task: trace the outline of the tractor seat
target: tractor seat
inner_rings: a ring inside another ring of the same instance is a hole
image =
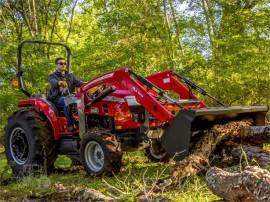
[[[53,110],[56,114],[56,115],[61,117],[65,117],[63,108],[57,108],[54,103],[53,103],[47,99],[46,100],[44,96],[37,95],[33,95],[35,96],[31,96],[37,98],[48,104]],[[77,113],[77,107],[72,107],[72,112],[70,113],[74,114],[72,113]]]
[[[55,106],[52,102],[47,99],[43,98],[45,97],[39,96],[34,96],[37,97],[41,100],[49,105],[53,110],[56,114],[58,116],[65,116],[64,113],[63,109],[60,109]]]
[[[53,102],[47,101],[51,104],[50,105],[55,113],[58,115],[56,116],[65,116],[64,113],[64,112],[63,108],[58,108],[54,105],[56,104],[51,103]]]
[[[49,104],[54,111],[57,115],[58,116],[65,116],[64,111],[64,110],[65,109],[56,107],[56,105],[50,101],[49,102],[46,98],[46,103]],[[77,112],[77,108],[73,106],[71,112],[72,114]]]

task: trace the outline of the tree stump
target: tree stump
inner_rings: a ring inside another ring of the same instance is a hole
[[[232,173],[221,169],[216,167],[213,167],[208,170],[206,176],[206,180],[209,188],[217,195],[222,197],[228,201],[257,201],[264,202],[269,201],[270,197],[270,172],[264,169],[260,168],[256,166],[247,166],[243,172]]]

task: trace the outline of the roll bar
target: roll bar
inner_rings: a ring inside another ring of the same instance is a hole
[[[24,84],[22,76],[23,76],[22,65],[22,48],[23,48],[25,44],[44,44],[48,45],[61,46],[65,48],[67,52],[67,71],[69,72],[71,68],[71,51],[69,47],[66,44],[58,42],[53,42],[37,40],[24,40],[26,41],[22,41],[18,46],[17,51],[17,60],[18,58],[17,65],[17,71],[16,75],[18,79],[19,83],[20,89],[26,96],[30,97],[31,95],[31,93],[27,91],[27,89],[25,85]]]

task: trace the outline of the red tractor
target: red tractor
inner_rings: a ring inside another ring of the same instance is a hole
[[[216,123],[225,123],[232,120],[239,120],[250,116],[254,121],[254,125],[259,126],[265,125],[265,117],[268,110],[267,106],[240,107],[225,106],[197,85],[173,71],[164,71],[149,76],[145,78],[137,74],[129,68],[122,68],[99,76],[87,82],[76,90],[75,94],[66,97],[65,104],[74,105],[73,116],[78,127],[77,131],[69,132],[66,119],[62,112],[57,110],[55,106],[42,96],[33,95],[25,88],[21,66],[21,52],[25,43],[34,43],[54,45],[59,45],[65,47],[67,51],[67,68],[70,72],[70,48],[64,44],[39,41],[23,41],[18,48],[18,64],[17,75],[21,90],[29,98],[18,101],[18,110],[11,115],[5,128],[5,148],[7,159],[15,175],[26,175],[29,167],[41,167],[47,169],[52,167],[58,154],[63,154],[79,161],[83,164],[87,172],[96,176],[116,174],[120,171],[123,151],[143,149],[150,160],[166,162],[171,158],[177,161],[181,160],[187,156],[192,145],[204,133]],[[209,107],[192,93],[192,89],[216,101],[219,107]]]

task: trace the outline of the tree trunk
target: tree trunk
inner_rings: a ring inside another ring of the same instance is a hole
[[[179,48],[181,52],[181,55],[184,56],[183,46],[181,40],[181,35],[179,29],[179,27],[177,22],[176,15],[172,0],[170,0],[169,3],[172,15],[173,21],[174,23],[176,36]]]
[[[72,7],[70,20],[69,21],[69,25],[68,32],[66,37],[66,41],[65,39],[66,43],[67,43],[71,32],[72,30],[73,21],[75,9],[78,2],[78,0],[75,0],[75,1]]]
[[[240,136],[242,131],[243,127],[248,127],[252,125],[252,120],[248,119],[246,120],[238,121],[234,121],[224,124],[225,125],[219,124],[215,125],[198,141],[195,146],[190,155],[183,160],[175,164],[172,174],[173,180],[174,182],[178,182],[185,177],[194,175],[198,173],[202,170],[209,165],[209,158],[216,148],[216,147],[224,138],[231,137],[236,137]]]
[[[256,166],[249,166],[241,173],[234,173],[228,172],[216,167],[213,167],[209,169],[206,175],[206,178],[208,186],[214,193],[228,201],[261,201],[261,202],[265,201],[269,201],[270,197],[270,172],[264,169],[262,169]]]
[[[209,39],[211,46],[212,51],[213,53],[215,49],[214,42],[214,30],[209,10],[208,3],[206,0],[201,0],[203,11],[206,21],[207,31]]]
[[[247,164],[254,164],[259,165],[263,167],[269,166],[270,164],[270,152],[268,151],[263,150],[261,147],[248,145],[242,145],[236,144],[229,146],[227,143],[226,148],[227,152],[226,152],[228,156],[231,156],[237,162],[238,162],[242,159],[244,159],[245,160]]]
[[[168,14],[167,13],[167,1],[165,0],[163,0],[164,18],[165,23],[167,30],[168,34],[168,38],[170,45],[170,50],[169,54],[173,65],[174,70],[176,67],[175,56],[173,44],[172,39],[171,26]]]

